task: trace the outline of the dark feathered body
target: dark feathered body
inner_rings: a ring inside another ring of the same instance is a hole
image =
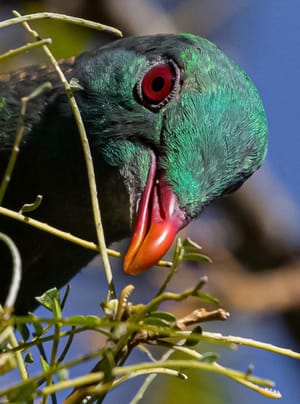
[[[28,105],[25,122],[26,131],[16,166],[4,200],[3,205],[17,211],[26,203],[33,202],[38,194],[43,195],[43,201],[40,207],[34,212],[30,216],[89,240],[95,240],[95,236],[85,164],[78,131],[71,114],[66,95],[56,74],[44,68],[39,69],[35,66],[26,69],[19,73],[3,76],[6,80],[0,84],[0,99],[4,98],[0,113],[0,171],[1,179],[13,145],[19,120],[21,97],[28,95],[40,84],[47,81],[52,83],[53,89],[44,93],[31,101]],[[22,257],[24,276],[16,310],[20,312],[28,309],[28,295],[36,296],[51,285],[61,287],[81,268],[91,260],[95,253],[5,217],[0,216],[0,230],[11,236],[19,249]],[[100,161],[95,167],[96,175],[111,179],[109,183],[103,183],[101,189],[101,204],[108,243],[129,235],[128,200],[127,194],[122,191],[122,182],[117,170]],[[1,242],[0,247],[0,266],[1,270],[0,297],[5,296],[10,279],[11,260],[7,250]],[[72,63],[66,63],[61,66],[72,75]],[[111,193],[111,187],[118,189],[119,193]],[[105,214],[112,210],[114,214]]]

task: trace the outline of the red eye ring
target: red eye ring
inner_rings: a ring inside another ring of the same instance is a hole
[[[136,86],[136,94],[139,102],[150,110],[156,111],[160,109],[169,102],[178,91],[180,82],[180,68],[172,61],[167,61],[169,62],[152,65],[146,73],[141,77]]]

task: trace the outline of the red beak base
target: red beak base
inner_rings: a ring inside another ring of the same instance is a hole
[[[151,154],[151,164],[145,188],[141,200],[134,232],[127,252],[124,261],[124,272],[130,275],[136,275],[145,271],[157,263],[160,259],[168,250],[172,244],[179,230],[189,222],[180,208],[177,198],[172,189],[167,183],[163,175],[157,175],[156,170],[156,159],[154,153]]]

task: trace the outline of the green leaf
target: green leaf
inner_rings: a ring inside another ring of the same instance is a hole
[[[195,242],[189,238],[188,238],[184,240],[183,240],[182,244],[183,248],[187,249],[202,250],[202,247]]]
[[[144,323],[148,325],[152,325],[160,327],[169,327],[173,324],[170,324],[170,322],[164,320],[159,318],[153,317],[147,317],[146,319],[145,317]]]
[[[211,352],[205,352],[202,356],[200,360],[201,362],[214,363],[219,359],[219,355],[217,353]]]
[[[157,311],[153,311],[145,318],[144,323],[151,325],[160,326],[167,326],[169,327],[174,325],[176,321],[176,317],[172,314],[168,312]]]
[[[56,288],[52,288],[44,293],[43,295],[34,298],[38,301],[38,302],[54,314],[60,314],[56,312],[58,311],[60,312],[60,309],[58,307],[60,308],[59,300],[59,292]],[[57,315],[57,318],[61,316]]]
[[[25,362],[28,363],[34,363],[34,360],[32,355],[29,351],[29,353],[27,353],[24,359]]]
[[[40,356],[40,360],[43,371],[46,372],[48,371],[50,367],[48,363],[44,358],[43,356]]]
[[[176,322],[176,318],[172,313],[159,311],[154,311],[150,313],[150,316],[153,317],[159,318],[169,322]]]
[[[206,292],[197,292],[197,296],[203,300],[207,302],[215,304],[219,306],[220,306],[220,301],[216,298],[210,294]]]
[[[198,325],[192,330],[189,336],[184,343],[184,346],[191,347],[196,345],[200,342],[199,341],[198,335],[201,335],[203,331],[201,326]],[[195,336],[195,338],[192,337]]]
[[[200,262],[205,263],[211,263],[212,261],[210,257],[201,253],[202,247],[190,239],[188,238],[182,242],[182,247],[184,251],[180,258],[182,260],[187,260]]]
[[[184,260],[195,261],[205,263],[212,263],[212,262],[211,258],[203,254],[202,254],[195,252],[186,252],[182,255],[181,259]]]

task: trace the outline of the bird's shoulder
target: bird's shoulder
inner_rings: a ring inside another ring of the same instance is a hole
[[[15,136],[20,120],[22,99],[35,93],[34,97],[29,98],[24,115],[24,124],[27,131],[41,120],[46,108],[59,96],[64,93],[63,85],[54,67],[47,65],[32,65],[10,72],[0,74],[0,140],[2,151],[5,146],[11,147],[11,141]],[[72,74],[75,57],[59,61],[59,65],[63,73]],[[51,84],[42,91],[37,90],[46,83]]]

